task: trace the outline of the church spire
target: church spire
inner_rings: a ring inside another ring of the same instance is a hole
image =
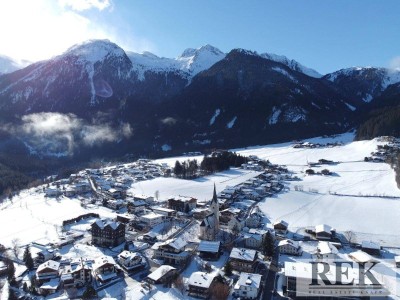
[[[213,202],[218,203],[218,201],[217,196],[215,182],[214,184],[214,188],[212,202],[213,204]]]

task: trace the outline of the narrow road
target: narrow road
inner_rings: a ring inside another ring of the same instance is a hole
[[[261,298],[261,299],[265,300],[269,300],[273,299],[273,290],[275,289],[275,285],[276,271],[270,268],[267,273],[267,277],[264,281],[263,292]],[[279,255],[279,251],[275,251],[275,253],[272,258],[271,265],[276,266],[278,266]]]

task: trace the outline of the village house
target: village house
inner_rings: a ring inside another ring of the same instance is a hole
[[[117,276],[116,271],[116,264],[114,260],[111,256],[101,256],[103,257],[96,258],[93,264],[93,274],[96,279],[102,283],[104,283],[116,277]]]
[[[127,199],[127,208],[129,213],[137,214],[141,214],[144,213],[145,209],[148,204],[145,201],[141,200]]]
[[[150,196],[136,194],[134,195],[133,196],[133,200],[136,201],[144,201],[146,204],[151,205],[154,203],[154,197]]]
[[[56,261],[50,260],[47,261],[39,265],[36,271],[36,279],[40,284],[54,278],[58,278],[59,276],[60,267],[60,263]]]
[[[57,197],[61,195],[62,193],[63,192],[59,189],[55,188],[47,188],[45,191],[45,196],[48,197]]]
[[[286,234],[288,231],[288,224],[287,222],[283,220],[280,220],[273,223],[273,227],[277,235],[286,235]]]
[[[162,242],[158,242],[154,244],[152,248],[153,252],[153,257],[157,259],[162,259],[165,264],[182,265],[186,263],[190,255],[185,249],[187,244],[187,242],[181,238],[173,238]]]
[[[209,299],[212,294],[212,287],[215,282],[217,277],[214,275],[208,273],[202,272],[193,272],[190,277],[188,281],[188,295],[193,297],[200,298]]]
[[[320,241],[317,246],[316,253],[312,254],[312,258],[316,261],[331,262],[335,260],[338,256],[338,251],[336,247],[331,243],[326,241]]]
[[[361,250],[371,255],[380,256],[381,254],[381,247],[378,243],[370,241],[362,241],[361,246]]]
[[[221,242],[219,241],[200,241],[200,243],[197,249],[198,252],[200,257],[206,260],[217,260],[220,258],[221,252]]]
[[[150,244],[153,244],[158,241],[157,237],[157,233],[156,233],[152,231],[149,232],[143,235],[143,241]]]
[[[315,230],[316,238],[319,240],[331,240],[332,238],[335,234],[335,229],[334,229],[330,226],[325,224],[322,224],[315,226]]]
[[[126,270],[128,271],[132,271],[144,268],[146,264],[146,261],[144,257],[138,253],[125,250],[119,254],[117,258],[118,263]]]
[[[166,284],[170,283],[178,276],[178,272],[177,269],[171,266],[167,265],[162,265],[150,274],[147,276],[146,280],[151,284]]]
[[[143,215],[139,217],[139,222],[145,226],[151,228],[159,224],[163,223],[166,217],[163,215],[157,213],[151,212],[150,213]]]
[[[88,283],[92,281],[92,265],[93,261],[87,259],[79,258],[71,261],[70,264],[66,265],[63,270],[61,276],[61,280],[63,284],[64,288],[83,287]]]
[[[192,210],[193,214],[193,217],[197,220],[203,220],[209,213],[209,212],[208,208],[204,207],[196,207],[196,208]]]
[[[234,231],[238,232],[241,231],[244,226],[244,222],[241,221],[237,216],[238,215],[232,215],[222,214],[222,212],[219,219],[219,223],[220,229],[224,229],[230,231]]]
[[[249,248],[257,249],[261,249],[265,241],[268,230],[259,229],[255,229],[253,228],[248,231],[249,232],[244,234],[244,238],[245,246]]]
[[[184,213],[188,213],[194,209],[196,208],[197,203],[197,199],[192,197],[191,197],[175,196],[177,197],[169,198],[168,201],[168,208],[169,208],[176,211]]]
[[[56,293],[58,291],[60,284],[60,278],[56,277],[58,278],[53,278],[50,280],[43,283],[38,289],[38,293],[41,295],[48,295]]]
[[[176,212],[175,210],[163,207],[157,206],[153,207],[151,207],[151,208],[155,214],[156,213],[165,216],[165,218],[170,218],[174,216],[175,216]]]
[[[252,273],[248,273],[242,272],[237,282],[234,287],[234,292],[233,294],[241,299],[257,299],[261,289],[261,281],[262,275]]]
[[[99,219],[91,224],[92,240],[92,244],[99,246],[108,247],[115,247],[126,241],[125,240],[125,224],[119,222],[103,219]]]
[[[262,215],[259,213],[253,213],[247,218],[246,218],[245,222],[245,226],[249,228],[257,228],[261,225],[262,221]]]
[[[229,263],[231,264],[232,268],[233,269],[242,272],[254,272],[257,263],[257,259],[258,255],[256,250],[249,249],[243,248],[238,248],[234,247],[231,251],[229,258]]]
[[[279,253],[284,254],[301,256],[303,251],[301,247],[297,241],[295,241],[288,239],[283,240],[279,241],[278,245]]]

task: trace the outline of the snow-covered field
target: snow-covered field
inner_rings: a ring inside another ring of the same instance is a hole
[[[273,163],[285,165],[302,180],[287,182],[285,191],[271,198],[267,198],[259,204],[271,222],[281,218],[289,222],[290,230],[295,231],[302,227],[326,223],[341,231],[353,230],[357,239],[369,239],[379,241],[388,246],[400,246],[400,235],[398,231],[400,224],[399,212],[400,206],[400,191],[396,185],[394,172],[388,164],[380,163],[364,162],[364,157],[369,156],[380,142],[376,140],[368,141],[352,142],[353,134],[348,133],[333,139],[316,138],[308,141],[322,143],[337,141],[345,142],[343,146],[310,149],[306,148],[295,148],[289,143],[234,150],[243,155],[256,155],[261,158],[268,159]],[[7,202],[0,207],[0,243],[10,246],[12,239],[19,238],[22,245],[26,243],[44,238],[51,239],[57,238],[61,221],[89,212],[96,212],[105,217],[116,216],[111,210],[101,207],[82,208],[78,199],[63,198],[59,200],[52,198],[45,198],[43,194],[26,189],[13,199],[13,203]],[[195,197],[201,202],[211,199],[214,182],[218,192],[228,186],[233,186],[257,175],[259,172],[237,169],[194,180],[183,180],[172,178],[159,178],[133,184],[130,192],[137,194],[144,194],[152,196],[158,191],[160,200],[164,200],[168,197],[178,195]],[[322,158],[339,162],[335,165],[327,165],[313,168],[317,171],[326,168],[335,173],[333,176],[306,176],[304,172],[308,167],[306,162],[315,162]],[[200,162],[200,157],[176,157],[157,160],[173,166],[177,159],[181,160],[197,158]],[[295,191],[295,186],[301,187],[303,191]]]
[[[385,196],[400,197],[400,191],[397,187],[395,180],[395,173],[388,164],[382,163],[364,162],[364,157],[369,156],[371,152],[376,151],[376,146],[381,143],[376,140],[352,142],[352,134],[345,134],[333,139],[314,139],[308,140],[315,143],[325,143],[335,141],[343,141],[345,145],[338,147],[310,149],[294,148],[288,143],[284,144],[250,148],[237,151],[244,155],[256,155],[264,159],[268,159],[273,163],[285,165],[296,174],[302,181],[287,182],[288,191],[279,194],[271,198],[267,198],[260,204],[261,208],[271,220],[283,219],[289,222],[289,227],[294,231],[301,227],[311,226],[323,223],[328,224],[340,231],[355,231],[357,239],[370,239],[392,246],[400,246],[400,235],[397,229],[400,225],[400,198],[380,197]],[[340,162],[336,165],[326,165],[312,168],[318,171],[326,168],[335,173],[333,176],[308,176],[303,172],[308,169],[307,162],[316,162],[320,159],[326,159]],[[303,192],[295,191],[295,186],[302,186]]]
[[[218,173],[205,177],[200,178],[193,180],[185,180],[173,178],[157,178],[153,180],[144,181],[133,184],[132,189],[127,191],[136,194],[154,195],[156,191],[159,191],[159,200],[166,200],[171,196],[191,196],[197,198],[199,202],[204,202],[210,200],[212,197],[214,183],[215,183],[217,191],[221,191],[227,186],[234,186],[256,176],[262,172],[260,172],[238,169],[232,169],[227,171]],[[172,162],[170,159],[171,165],[175,164],[176,159]]]
[[[63,197],[58,200],[54,198],[46,198],[43,193],[37,193],[32,189],[21,192],[19,196],[14,197],[12,203],[7,202],[0,207],[0,243],[10,247],[12,239],[19,239],[19,244],[24,245],[31,242],[45,239],[50,241],[58,238],[61,233],[61,225],[63,220],[70,219],[89,212],[94,212],[106,217],[113,217],[116,215],[112,211],[106,208],[102,207],[83,208],[78,199],[71,199]]]

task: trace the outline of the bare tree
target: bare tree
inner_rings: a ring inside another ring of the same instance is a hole
[[[220,282],[216,282],[218,283],[213,284],[210,290],[211,299],[214,300],[223,300],[227,299],[230,293],[230,289],[228,285]]]
[[[174,287],[183,295],[184,291],[185,291],[185,287],[184,283],[183,278],[180,274],[179,276],[177,276],[175,280],[173,282]]]
[[[159,196],[160,194],[159,190],[156,190],[154,194],[155,197],[157,201],[159,200]]]
[[[347,231],[343,233],[345,234],[344,235],[347,240],[350,244],[354,242],[355,238],[355,235],[353,231]]]
[[[20,252],[20,240],[17,238],[16,238],[11,241],[12,245],[12,251],[16,258],[18,258],[18,256]]]

